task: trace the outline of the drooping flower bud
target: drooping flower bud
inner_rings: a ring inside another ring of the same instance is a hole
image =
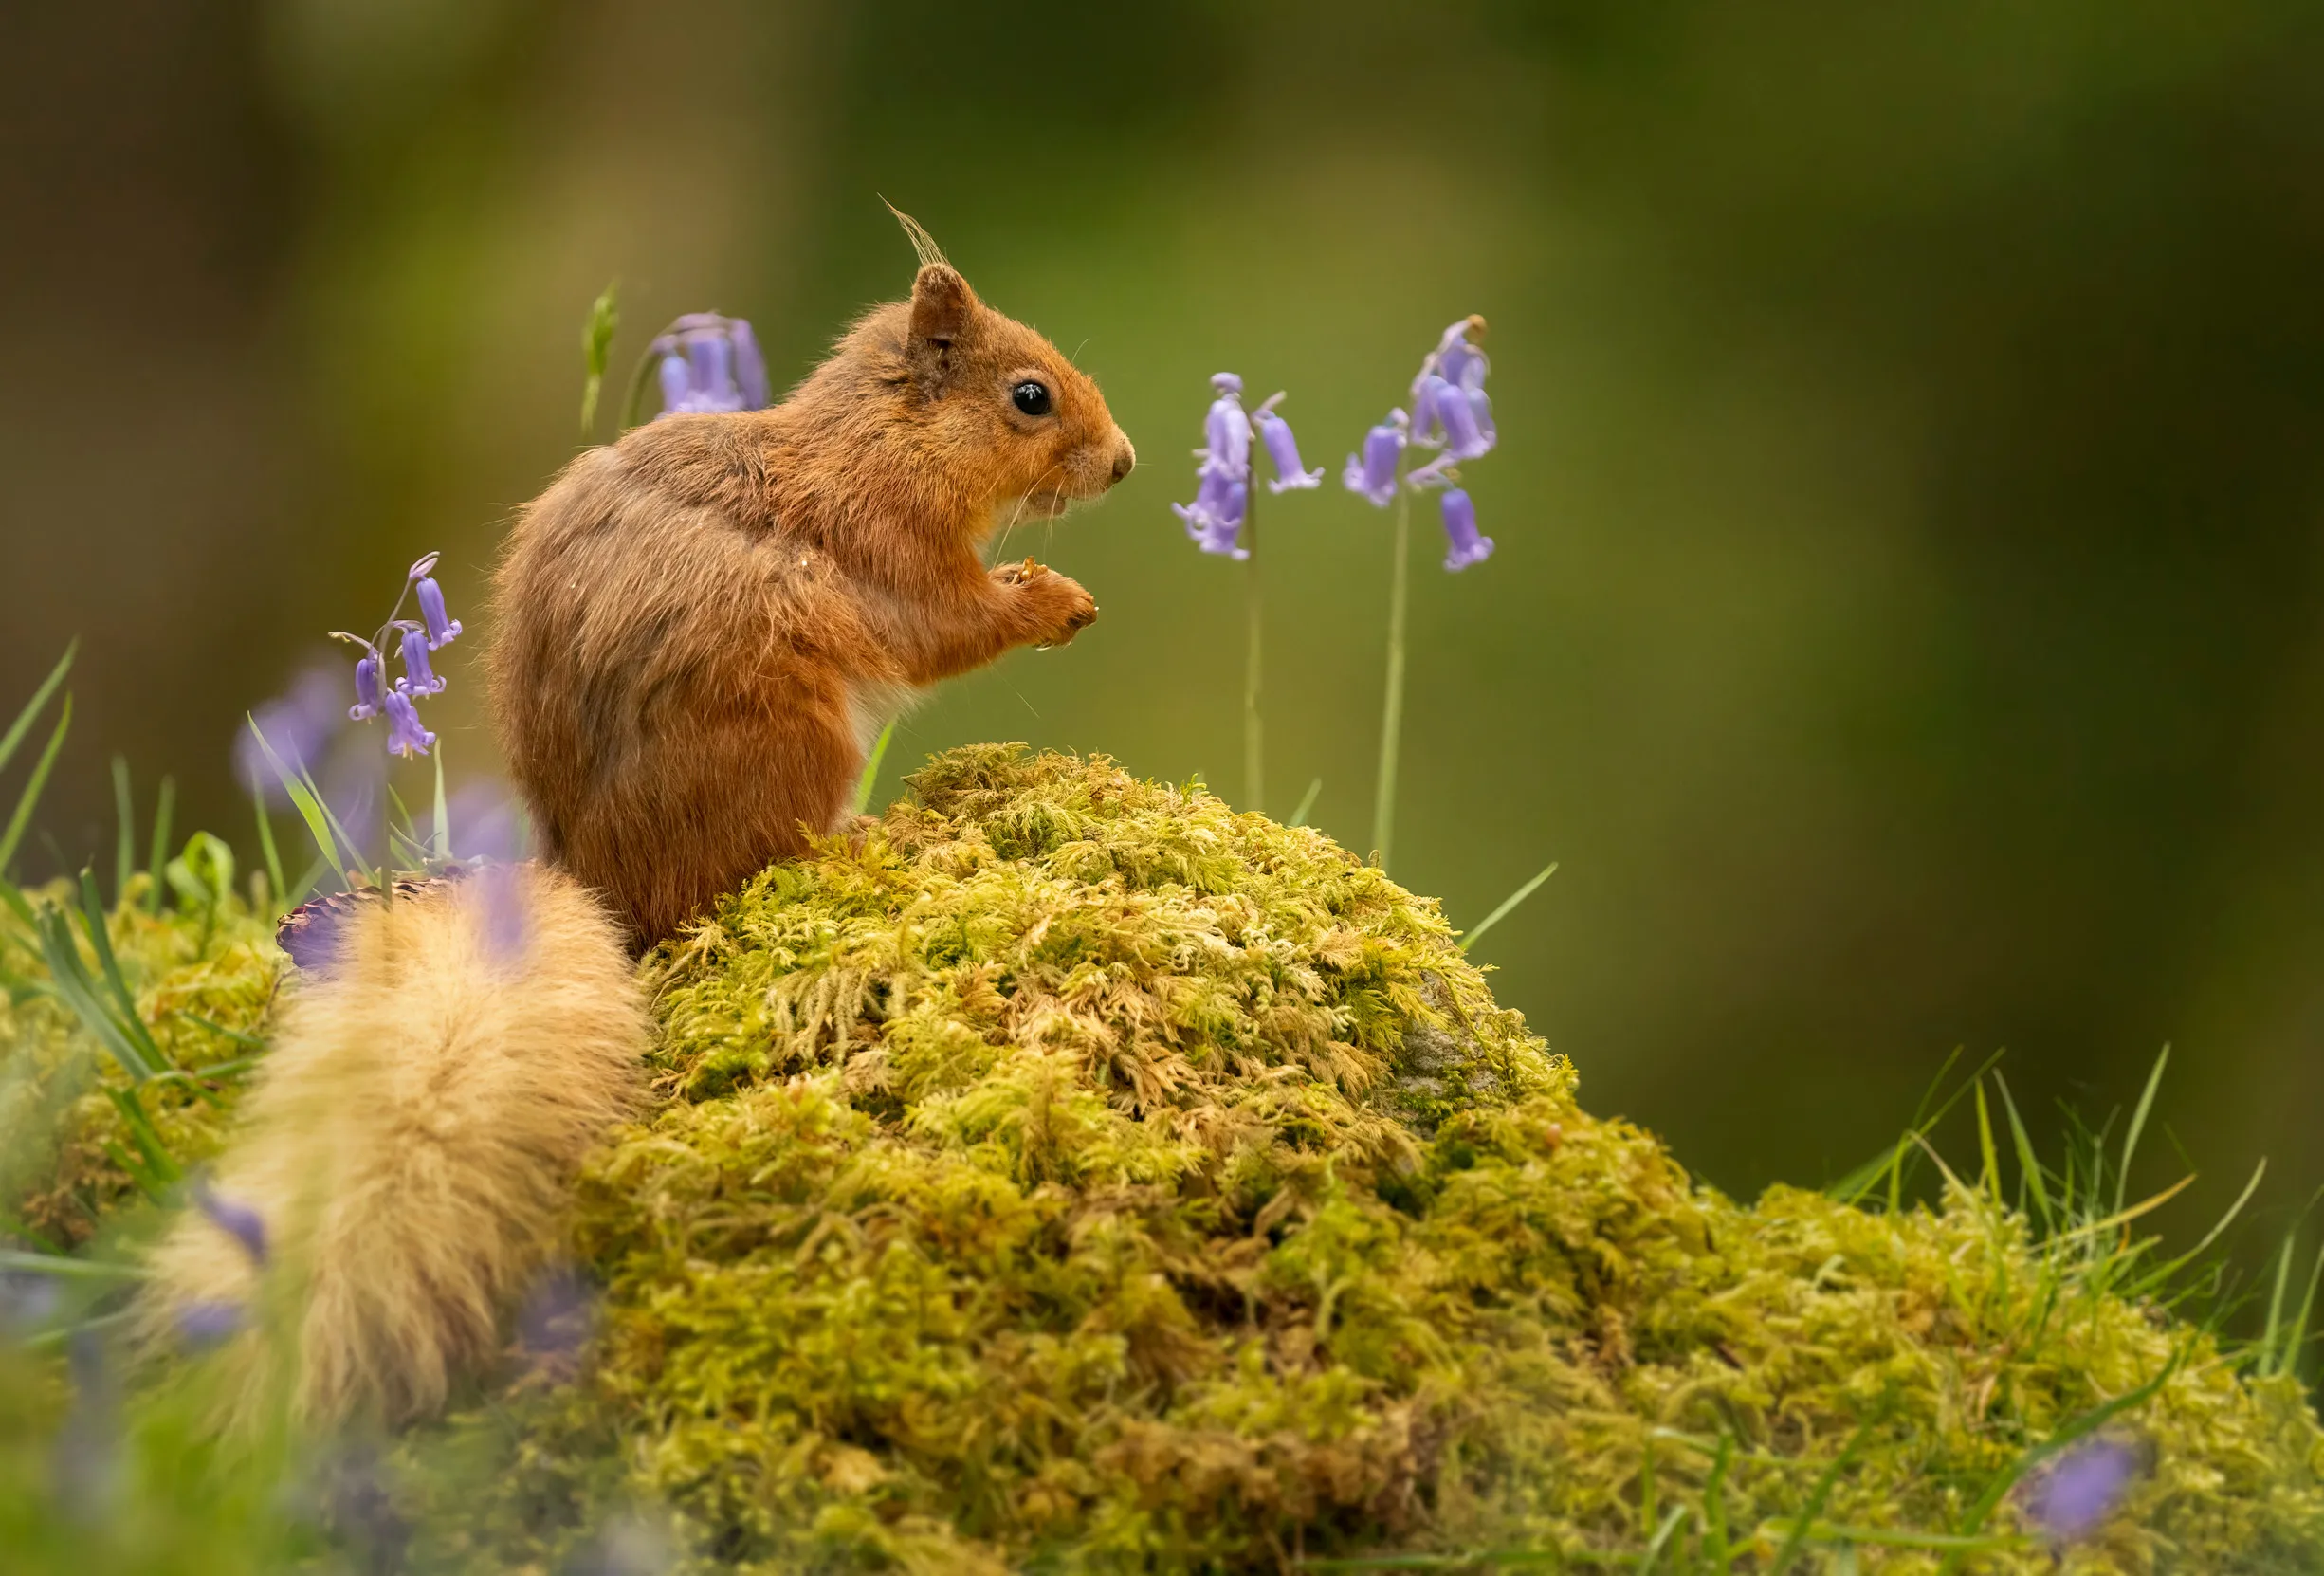
[[[432,651],[448,644],[464,632],[461,622],[448,617],[442,592],[438,582],[430,577],[423,577],[416,581],[415,592],[426,627],[428,648]]]
[[[1349,454],[1344,475],[1344,486],[1378,507],[1385,508],[1395,498],[1398,461],[1405,443],[1406,415],[1400,409],[1393,409],[1385,420],[1368,430],[1362,455]]]
[[[1253,416],[1258,432],[1268,453],[1276,477],[1268,484],[1271,493],[1279,494],[1288,490],[1320,486],[1324,472],[1321,467],[1309,472],[1304,468],[1293,431],[1289,423],[1276,412],[1275,406],[1285,395],[1280,392],[1268,399]]]
[[[1491,539],[1479,535],[1473,504],[1467,492],[1459,487],[1451,487],[1443,492],[1440,503],[1442,524],[1448,542],[1448,552],[1443,567],[1449,572],[1456,572],[1491,557],[1494,544]]]
[[[438,736],[421,726],[412,697],[399,688],[387,693],[384,707],[390,725],[389,751],[408,757],[426,756]]]
[[[429,656],[430,646],[423,630],[415,627],[406,627],[400,647],[404,672],[395,687],[413,696],[437,694],[446,688],[446,680],[433,674]]]
[[[1185,522],[1189,537],[1205,552],[1241,559],[1248,557],[1248,551],[1237,546],[1237,537],[1247,510],[1248,497],[1247,484],[1242,480],[1206,468],[1200,479],[1197,499],[1192,505],[1173,504],[1172,509]]]
[[[357,704],[349,709],[348,715],[351,721],[364,721],[377,715],[381,709],[383,693],[382,675],[383,662],[378,653],[373,651],[358,659],[355,672]]]

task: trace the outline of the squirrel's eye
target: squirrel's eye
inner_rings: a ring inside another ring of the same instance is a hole
[[[1052,410],[1052,398],[1049,389],[1039,381],[1026,380],[1016,385],[1012,392],[1013,402],[1017,410],[1030,416],[1047,415]]]

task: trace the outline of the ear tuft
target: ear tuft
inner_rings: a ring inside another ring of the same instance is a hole
[[[933,264],[942,265],[949,263],[938,244],[923,226],[882,197],[883,202],[903,228],[914,246],[918,262],[924,267]]]
[[[917,275],[911,300],[907,357],[915,379],[931,394],[941,394],[955,367],[955,347],[968,332],[979,302],[965,280],[946,262],[924,263]]]

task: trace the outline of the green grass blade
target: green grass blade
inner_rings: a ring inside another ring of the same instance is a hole
[[[63,681],[77,654],[78,638],[69,643],[64,654],[0,739],[0,769],[4,769],[23,741],[30,727]]]
[[[174,804],[175,787],[174,778],[165,775],[160,782],[147,870],[152,879],[147,897],[148,912],[158,913],[164,888],[163,875],[168,860]]]
[[[1323,778],[1315,777],[1310,782],[1288,824],[1292,828],[1304,827],[1307,823],[1323,785]]]
[[[149,1194],[159,1200],[170,1186],[182,1179],[182,1170],[168,1153],[144,1109],[136,1089],[113,1089],[105,1091],[123,1117],[125,1126],[144,1163],[144,1168],[151,1180],[140,1176],[139,1181]]]
[[[111,765],[117,819],[116,873],[115,901],[119,902],[135,870],[135,820],[130,769],[124,757],[115,754]]]
[[[68,731],[72,714],[73,697],[66,693],[57,724],[26,783],[4,834],[0,834],[0,874],[9,869]]]
[[[2168,1062],[2170,1049],[2167,1044],[2158,1054],[2126,1133],[2116,1181],[2115,1211],[2119,1214],[2126,1199],[2132,1163]]]
[[[335,821],[313,790],[303,769],[295,771],[283,761],[251,717],[246,719],[268,763],[288,795],[323,858],[334,868],[344,871],[353,870],[357,862],[351,853],[344,853],[334,834]]]
[[[141,1280],[145,1273],[134,1264],[100,1261],[66,1255],[0,1249],[0,1272],[38,1274],[60,1278],[107,1281],[111,1282]]]
[[[83,921],[103,979],[120,1011],[119,1019],[122,1030],[155,1069],[166,1068],[173,1065],[153,1039],[144,1023],[111,946],[107,921],[93,871],[84,867],[80,879]]]
[[[135,1082],[143,1082],[156,1072],[107,1011],[80,957],[72,926],[62,911],[51,907],[40,915],[39,930],[44,957],[49,969],[52,989]]]
[[[1994,1078],[2012,1134],[2013,1145],[2021,1166],[2023,1185],[2029,1193],[2041,1221],[2045,1236],[2055,1231],[2055,1217],[2043,1172],[2020,1112],[2001,1072],[1996,1069]]]
[[[1981,1076],[1975,1087],[1975,1109],[1982,1164],[1984,1173],[1981,1179],[1982,1188],[1997,1206],[2001,1201],[2001,1181],[1998,1154],[1984,1080]]]
[[[1674,1505],[1656,1528],[1640,1559],[1638,1567],[1639,1576],[1648,1576],[1657,1568],[1662,1558],[1688,1514],[1687,1506]]]
[[[1552,862],[1509,896],[1469,933],[1458,944],[1460,950],[1465,952],[1489,930],[1538,889],[1560,868],[1557,861]]]
[[[1812,1526],[1821,1514],[1839,1479],[1870,1432],[1868,1423],[1859,1426],[1839,1454],[1819,1477],[1800,1513],[1768,1567],[1766,1576],[1781,1576],[1808,1539]]]
[[[2134,1297],[2151,1293],[2172,1275],[2197,1259],[2218,1240],[2252,1198],[2267,1170],[2267,1161],[2262,1158],[2234,1203],[2191,1249],[2161,1266],[2140,1281],[2124,1288],[2124,1294]]]
[[[867,760],[854,793],[851,806],[852,814],[860,815],[866,814],[875,789],[878,773],[895,730],[895,723],[891,720],[881,731]]]
[[[253,783],[252,794],[256,829],[269,885],[270,903],[273,909],[278,912],[287,902],[280,855],[262,789]]]
[[[2280,1246],[2270,1296],[2266,1324],[2260,1344],[2259,1368],[2262,1375],[2271,1377],[2281,1371],[2278,1364],[2278,1346],[2282,1323],[2283,1306],[2292,1270],[2295,1243],[2294,1236],[2287,1234]]]
[[[2297,1376],[2303,1350],[2309,1340],[2309,1332],[2320,1279],[2324,1279],[2324,1245],[2320,1245],[2297,1312],[2291,1326],[2285,1346],[2285,1359],[2278,1371]]]

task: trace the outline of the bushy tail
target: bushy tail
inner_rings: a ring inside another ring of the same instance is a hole
[[[439,1409],[455,1379],[485,1366],[499,1349],[502,1318],[558,1251],[576,1166],[610,1127],[635,1109],[649,1031],[632,966],[613,924],[577,883],[539,866],[496,867],[407,901],[363,909],[346,922],[330,963],[297,982],[237,1135],[211,1176],[206,1211],[189,1211],[155,1250],[142,1315],[149,1341],[182,1341],[189,1330],[238,1329],[220,1356],[228,1412],[246,1419],[279,1402],[306,1421],[402,1420]]]

